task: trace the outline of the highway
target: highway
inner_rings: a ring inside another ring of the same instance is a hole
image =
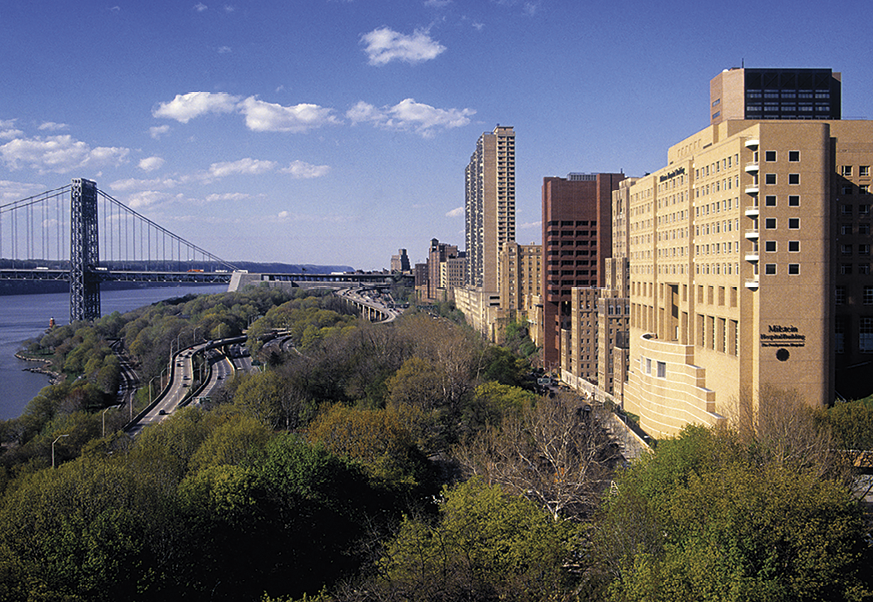
[[[347,288],[338,290],[335,294],[360,309],[365,318],[382,323],[392,322],[404,311],[397,307],[390,293],[382,293],[376,288],[360,288]]]
[[[193,359],[196,354],[205,354],[212,365],[212,371],[209,380],[199,393],[197,397],[207,397],[231,375],[237,370],[252,371],[251,359],[246,352],[243,358],[231,360],[223,356],[219,349],[226,346],[242,354],[244,337],[206,342],[184,349],[172,358],[172,377],[167,387],[158,397],[156,402],[124,429],[129,435],[134,436],[147,426],[159,423],[168,418],[187,398],[196,382]]]

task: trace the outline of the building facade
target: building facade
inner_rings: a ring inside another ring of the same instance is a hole
[[[561,352],[562,331],[567,331],[562,337],[566,341],[571,325],[572,298],[570,293],[574,287],[603,287],[605,259],[611,255],[612,239],[612,222],[611,215],[612,193],[626,176],[620,173],[600,173],[596,174],[571,174],[566,178],[544,177],[542,189],[542,216],[543,266],[541,287],[543,298],[543,363],[548,370],[562,367],[562,359],[571,356]]]
[[[397,255],[392,255],[391,259],[390,268],[391,272],[400,272],[404,273],[409,272],[411,268],[409,258],[407,254],[407,250],[400,248]]]
[[[725,70],[710,81],[711,126],[727,120],[762,119],[801,119],[836,120],[841,119],[841,74],[828,69],[757,69],[736,68]]]
[[[444,301],[448,300],[448,292],[449,286],[447,264],[451,259],[457,259],[459,256],[458,246],[445,243],[440,243],[438,239],[432,239],[428,254],[428,277],[427,300],[432,302],[437,301]]]
[[[863,330],[873,330],[873,279],[869,276],[870,166],[873,162],[873,121],[783,120],[768,121],[722,120],[669,148],[666,167],[633,182],[627,192],[630,323],[630,360],[623,402],[628,410],[641,416],[642,428],[657,437],[676,435],[686,423],[717,424],[757,410],[758,393],[764,385],[801,391],[811,405],[830,403],[835,393],[835,372],[871,358],[872,348]]]
[[[495,292],[499,291],[498,255],[503,244],[515,241],[515,134],[512,126],[498,126],[490,133],[483,133],[478,140],[476,148],[465,171],[465,235],[467,261],[467,284],[488,291]]]
[[[500,299],[501,307],[507,310],[512,314],[511,319],[515,319],[518,314],[526,314],[528,308],[532,302],[531,297],[540,295],[541,285],[542,255],[542,246],[537,244],[523,245],[513,242],[504,245],[501,251],[499,260],[501,266]]]

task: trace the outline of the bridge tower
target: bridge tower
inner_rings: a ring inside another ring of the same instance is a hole
[[[71,224],[70,315],[71,321],[86,320],[90,321],[100,317],[100,280],[95,268],[99,266],[98,217],[97,187],[95,182],[75,177],[72,181],[71,196]]]

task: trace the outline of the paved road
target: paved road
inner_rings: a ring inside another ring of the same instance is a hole
[[[173,377],[168,389],[158,403],[134,425],[127,429],[128,434],[134,436],[147,426],[161,422],[172,414],[190,391],[193,380],[193,366],[192,357],[195,352],[204,348],[206,343],[186,349],[176,355],[173,360]]]

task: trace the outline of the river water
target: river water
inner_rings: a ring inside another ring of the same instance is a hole
[[[30,400],[48,383],[48,376],[25,371],[24,368],[37,366],[41,364],[19,360],[13,356],[26,340],[41,336],[53,316],[58,325],[69,324],[69,293],[51,293],[47,294],[0,296],[0,419],[14,418],[21,414]],[[189,294],[213,294],[227,291],[227,285],[188,285],[173,287],[163,287],[108,291],[101,291],[101,309],[104,316],[114,311],[125,312],[160,301]]]

